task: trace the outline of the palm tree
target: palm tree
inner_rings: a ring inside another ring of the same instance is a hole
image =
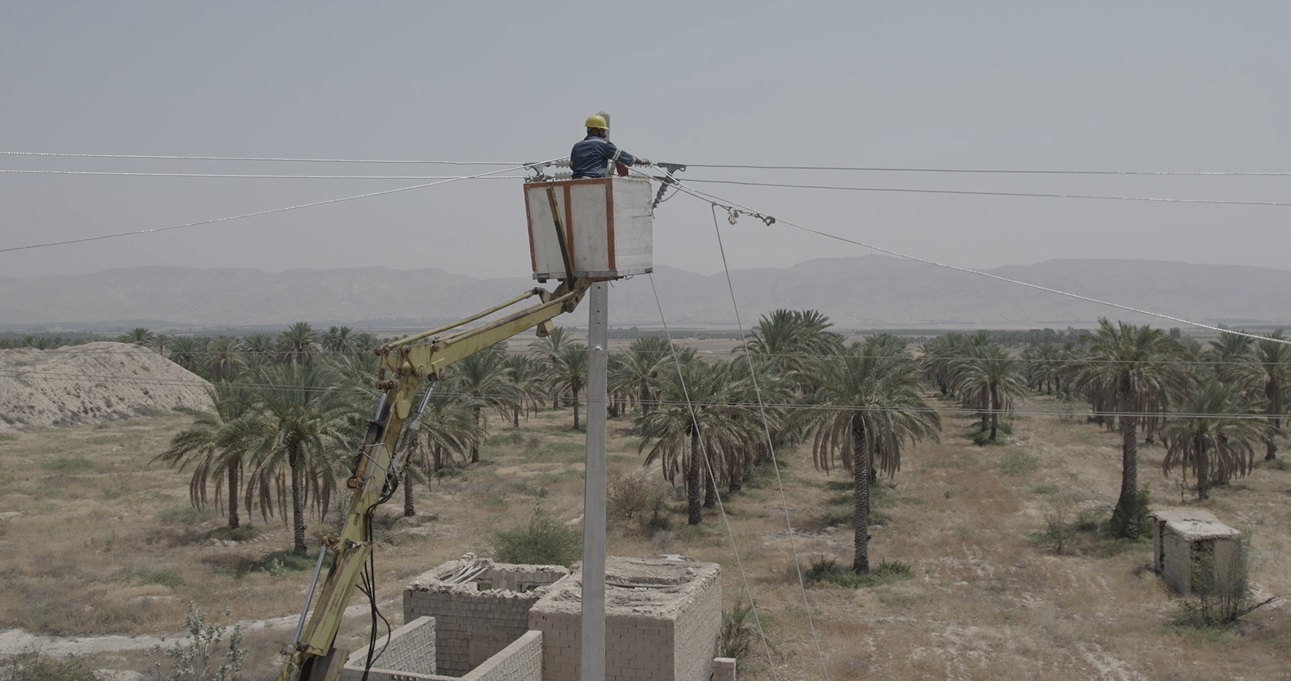
[[[335,353],[347,353],[354,350],[352,332],[351,328],[347,326],[331,326],[323,335],[321,339],[321,345],[324,351]]]
[[[246,359],[241,351],[241,343],[237,338],[226,336],[220,336],[210,341],[207,346],[204,367],[209,376],[219,379],[227,379],[236,375],[247,366]]]
[[[249,368],[258,368],[270,363],[276,353],[276,343],[273,337],[266,334],[254,334],[246,337],[242,340],[242,346],[243,354]]]
[[[781,308],[761,317],[757,326],[751,330],[752,339],[734,349],[734,352],[746,351],[751,354],[765,357],[778,371],[793,372],[805,378],[811,374],[811,369],[821,356],[837,353],[842,345],[842,336],[828,330],[833,326],[828,317],[815,310],[790,310]],[[803,381],[799,387],[804,392],[811,392],[812,386]]]
[[[130,343],[143,346],[151,346],[156,340],[156,336],[149,329],[142,327],[137,327],[131,329],[117,339],[123,343]]]
[[[643,438],[639,451],[649,449],[645,464],[659,462],[665,479],[674,483],[678,473],[682,474],[687,496],[688,524],[700,524],[706,478],[715,484],[718,478],[742,466],[741,462],[761,435],[748,404],[748,382],[745,374],[729,362],[708,363],[692,359],[682,364],[679,370],[669,371],[660,391],[660,403],[657,408],[639,416],[636,425]]]
[[[1167,476],[1175,466],[1182,468],[1185,481],[1191,469],[1195,480],[1198,500],[1208,499],[1210,487],[1249,473],[1254,464],[1254,444],[1264,438],[1262,430],[1254,421],[1239,416],[1247,410],[1239,391],[1229,384],[1213,380],[1194,391],[1181,405],[1182,415],[1173,416],[1163,428],[1162,434],[1167,450],[1163,463],[1163,471]]]
[[[349,465],[349,458],[344,449],[352,433],[349,427],[353,406],[334,386],[331,376],[319,367],[298,364],[267,367],[258,378],[260,385],[255,391],[256,401],[263,414],[250,456],[251,471],[246,484],[247,505],[257,498],[263,516],[268,517],[276,493],[279,515],[286,516],[284,496],[290,496],[294,551],[302,555],[306,552],[304,514],[308,505],[324,517],[337,484]]]
[[[189,371],[197,371],[203,362],[201,355],[205,344],[190,336],[178,336],[171,341],[169,359],[174,363]]]
[[[622,397],[627,405],[635,404],[642,414],[648,413],[655,405],[657,390],[664,379],[663,372],[670,366],[673,359],[672,349],[668,340],[661,337],[642,337],[633,341],[627,352],[621,355],[609,372],[608,380],[610,393]]]
[[[1224,365],[1240,361],[1252,350],[1253,340],[1249,335],[1227,332],[1222,332],[1218,339],[1209,342],[1209,353],[1213,361],[1217,363],[1222,372]]]
[[[983,332],[971,336],[958,333],[948,333],[927,342],[921,348],[922,352],[921,367],[926,378],[935,383],[943,396],[955,396],[955,373],[959,368],[962,361],[974,355],[976,349],[988,344],[989,339]]]
[[[570,341],[564,344],[558,352],[548,358],[549,379],[554,401],[567,394],[571,396],[573,408],[573,427],[576,431],[580,427],[579,412],[579,395],[587,379],[587,348],[583,343]]]
[[[249,389],[242,384],[221,381],[214,384],[209,390],[215,410],[198,413],[192,427],[177,434],[168,449],[153,459],[183,469],[190,465],[194,466],[190,484],[190,502],[198,509],[206,506],[208,484],[211,478],[222,474],[227,478],[228,527],[235,530],[240,524],[238,509],[240,483],[243,459],[250,447],[252,434],[258,429],[258,417]],[[221,487],[216,485],[214,499],[217,508],[223,504]]]
[[[855,551],[852,570],[860,575],[869,572],[870,471],[872,466],[892,477],[899,468],[901,448],[906,443],[913,445],[925,439],[937,440],[940,427],[938,414],[930,409],[919,394],[915,363],[908,353],[885,354],[880,346],[870,339],[863,343],[854,343],[821,366],[820,387],[812,402],[814,409],[804,412],[805,426],[814,434],[813,461],[818,468],[828,472],[836,459],[852,474],[854,499],[854,533]]]
[[[277,344],[280,355],[280,361],[297,364],[309,364],[312,360],[316,350],[317,336],[308,322],[296,322],[278,336]]]
[[[982,431],[989,424],[989,442],[996,440],[1000,412],[1012,412],[1014,400],[1026,394],[1026,387],[1023,379],[1021,362],[1010,355],[997,344],[993,342],[974,350],[972,356],[957,362],[953,372],[955,389],[976,408],[982,413]]]
[[[519,429],[521,412],[536,411],[546,393],[544,386],[544,377],[541,364],[535,359],[527,355],[509,354],[502,364],[517,400],[512,416],[513,426]]]
[[[519,408],[520,398],[510,381],[504,364],[506,357],[505,351],[498,345],[469,356],[453,365],[448,374],[447,386],[450,392],[472,398],[474,418],[477,427],[486,428],[483,413],[485,407],[492,407],[505,418]],[[479,462],[478,440],[471,443],[470,462]]]
[[[541,362],[545,371],[549,374],[552,369],[553,358],[560,354],[569,344],[576,342],[564,327],[552,327],[549,333],[545,336],[541,336],[530,342],[529,347],[530,354]],[[555,386],[549,379],[550,400],[553,409],[558,407],[559,395]]]
[[[1025,367],[1024,371],[1029,387],[1037,392],[1042,391],[1047,395],[1062,392],[1061,369],[1064,363],[1070,359],[1070,350],[1053,343],[1045,343],[1037,346],[1029,346],[1022,355]]]
[[[476,422],[476,401],[467,395],[457,394],[442,394],[434,396],[429,400],[404,469],[402,482],[404,489],[404,517],[410,517],[416,514],[413,491],[413,483],[425,481],[445,467],[451,454],[461,456],[471,450],[478,450],[478,444],[485,434],[484,428]]]
[[[1281,433],[1280,421],[1286,409],[1288,392],[1291,388],[1291,347],[1284,338],[1283,331],[1279,329],[1253,345],[1249,353],[1240,357],[1238,363],[1227,365],[1221,375],[1226,379],[1241,382],[1250,391],[1260,396],[1267,416],[1267,424],[1263,440],[1265,445],[1265,461],[1276,460],[1276,438]]]
[[[1119,418],[1122,441],[1122,481],[1117,505],[1111,521],[1124,538],[1136,538],[1140,532],[1137,496],[1137,449],[1136,434],[1141,413],[1150,406],[1155,410],[1163,410],[1171,397],[1182,393],[1192,379],[1177,361],[1181,354],[1179,344],[1158,329],[1119,322],[1114,326],[1105,318],[1100,318],[1098,330],[1087,338],[1083,355],[1067,367],[1075,387],[1085,393],[1100,396],[1106,402],[1110,402]]]

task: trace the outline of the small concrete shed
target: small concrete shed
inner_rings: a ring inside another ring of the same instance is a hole
[[[395,631],[384,654],[374,662],[368,681],[579,681],[582,571],[553,566],[499,564],[470,554],[426,572],[404,590],[404,626]],[[720,565],[690,561],[680,557],[628,558],[608,556],[606,563],[606,628],[607,664],[605,681],[736,681],[736,661],[714,656],[721,625]],[[362,680],[367,647],[351,653],[344,670],[344,681]]]
[[[1153,525],[1154,548],[1153,567],[1171,589],[1182,594],[1190,594],[1199,589],[1210,588],[1230,582],[1237,576],[1244,560],[1242,536],[1239,531],[1224,524],[1210,512],[1199,509],[1159,509],[1150,514]]]

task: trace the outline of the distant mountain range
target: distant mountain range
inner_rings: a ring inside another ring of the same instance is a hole
[[[494,305],[536,284],[525,278],[480,279],[436,269],[398,270],[377,267],[268,273],[256,270],[141,267],[78,275],[0,279],[0,330],[103,329],[138,326],[160,329],[275,327],[297,321],[371,329],[418,328],[449,321]],[[1059,328],[1092,326],[1100,316],[1168,327],[1177,323],[972,274],[881,256],[812,260],[789,268],[732,271],[732,283],[745,326],[776,307],[819,309],[843,329],[892,328]],[[1291,270],[1139,260],[1099,260],[1085,259],[1000,267],[987,273],[1082,296],[1205,323],[1254,326],[1291,324]],[[736,317],[724,274],[708,276],[660,266],[653,277],[668,324],[677,327],[734,328]],[[609,301],[613,326],[659,327],[662,321],[647,276],[616,282]],[[565,324],[586,325],[586,317],[576,313]]]

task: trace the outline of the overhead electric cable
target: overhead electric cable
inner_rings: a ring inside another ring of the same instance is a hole
[[[742,587],[749,599],[750,608],[773,678],[778,681],[779,677],[774,664],[771,645],[765,633],[753,594],[719,489],[715,499],[741,578]],[[647,274],[672,356],[688,413],[693,426],[698,432],[699,426],[695,405],[692,401],[682,368],[682,363],[677,353],[677,346],[672,339],[651,272]],[[705,441],[701,438],[699,442],[709,477],[714,471]],[[714,476],[714,488],[716,491],[716,480]]]
[[[255,162],[365,164],[446,165],[463,166],[525,166],[526,162],[512,161],[464,161],[409,159],[374,159],[328,158],[273,157],[227,156],[173,155],[113,154],[42,152],[24,151],[0,151],[0,156],[46,157],[53,158],[86,158],[140,160],[222,161]]]
[[[0,377],[21,378],[37,378],[68,383],[93,382],[121,385],[182,386],[207,387],[210,382],[200,378],[187,379],[136,377],[75,372],[0,369]],[[1245,412],[1222,414],[1191,412],[1153,411],[1122,412],[1089,408],[1063,410],[1041,409],[1017,409],[1007,412],[1015,415],[1069,417],[1076,413],[1092,416],[1112,417],[1124,414],[1144,418],[1213,418],[1219,416],[1236,419],[1266,421],[1269,417],[1268,413]],[[715,407],[753,410],[762,407],[789,410],[894,412],[898,410],[860,405],[816,405],[797,403],[766,402],[762,403],[682,401],[656,399],[652,403],[661,406]],[[310,387],[278,383],[238,382],[236,386],[272,392],[320,392],[337,391],[347,393],[369,395],[377,394],[376,389],[357,386],[342,387],[328,386]],[[903,409],[899,411],[936,413],[979,416],[983,410],[971,407],[942,405],[933,407]],[[437,396],[448,398],[465,398],[473,396],[487,398],[501,398],[507,396],[500,393],[460,393],[448,391],[436,391]]]
[[[1282,177],[1291,176],[1291,172],[1283,171],[1153,171],[1131,170],[1074,170],[1052,169],[984,169],[962,168],[906,167],[855,167],[833,166],[788,165],[734,164],[708,164],[686,163],[687,168],[829,171],[860,172],[938,173],[949,174],[1007,174],[1030,175],[1100,175],[1123,176],[1265,176]]]
[[[1119,360],[1074,357],[1060,358],[1024,357],[1019,355],[1014,358],[1022,364],[1063,364],[1077,362],[1084,364],[1118,364]],[[1251,360],[1234,359],[1222,360],[1162,359],[1154,364],[1221,367],[1249,364]],[[818,359],[829,355],[822,353],[759,353],[759,356],[770,358],[797,359]],[[335,351],[322,351],[324,356],[372,357],[371,350]],[[102,354],[114,355],[122,352],[114,347],[101,349],[78,349],[75,353],[79,356]],[[276,350],[236,350],[239,356],[278,356],[284,351]],[[958,361],[966,361],[979,358],[971,356],[944,356],[938,355],[938,359]],[[638,351],[646,355],[673,355],[670,350],[649,351],[649,350]],[[78,348],[81,345],[65,345],[49,349]],[[198,350],[199,355],[209,354],[208,350]],[[7,349],[21,349],[28,346],[15,346]],[[1262,340],[1269,340],[1269,336],[1257,336]],[[107,339],[95,342],[117,342]],[[892,334],[901,339],[901,334]],[[1013,346],[1002,346],[1007,349]],[[862,354],[856,357],[866,357]]]
[[[260,179],[314,179],[337,180],[428,180],[457,179],[461,176],[399,175],[324,175],[290,174],[182,173],[152,172],[61,170],[26,169],[0,169],[0,174],[66,175],[75,176],[102,176],[147,177]],[[473,179],[526,179],[524,175],[492,175]]]
[[[307,208],[415,190],[463,180],[476,179],[521,169],[515,165],[502,169],[480,174],[453,178],[415,185],[320,201],[236,215],[156,228],[108,234],[14,247],[0,248],[0,253],[4,253],[101,240],[120,237],[167,231],[190,227],[200,226],[274,214]]]
[[[766,170],[791,170],[814,171],[970,174],[1067,175],[1150,176],[1217,176],[1280,177],[1291,176],[1290,171],[1232,171],[1228,170],[1208,171],[1031,169],[953,168],[925,167],[796,165],[754,164],[716,164],[688,163],[687,167],[696,168]],[[389,164],[422,165],[495,166],[520,166],[526,163],[518,161],[471,161],[416,159],[378,159],[233,156],[125,154],[83,153],[31,151],[0,151],[0,156],[145,160],[224,161],[247,162]]]
[[[885,187],[865,187],[723,180],[687,178],[686,183],[702,183],[780,188],[882,193],[902,193],[1033,198],[1050,198],[1088,200],[1227,205],[1269,206],[1290,207],[1291,202],[1211,199],[1191,199],[1155,197],[1026,192],[988,191]]]
[[[814,618],[806,590],[801,561],[798,553],[786,495],[773,439],[767,417],[766,408],[757,378],[757,371],[745,344],[743,349],[756,399],[765,439],[773,469],[785,519],[788,537],[799,586],[810,631],[825,680],[830,681],[828,666],[814,622]],[[711,206],[714,227],[727,283],[742,342],[747,341],[742,323],[717,219],[716,206]]]
[[[733,201],[697,190],[680,181],[673,180],[673,184],[682,191],[713,205],[728,210],[734,218],[741,214],[760,219],[770,225],[778,222],[812,234],[844,242],[903,259],[979,276],[1092,303],[1154,317],[1219,333],[1226,333],[1261,340],[1268,340],[1283,344],[1291,345],[1291,339],[1275,339],[1205,324],[1186,319],[1131,306],[1081,295],[964,267],[951,265],[907,254],[811,228],[786,220],[765,214]]]

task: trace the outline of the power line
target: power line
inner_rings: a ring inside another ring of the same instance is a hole
[[[1291,172],[1279,171],[1153,171],[1131,170],[1075,170],[1053,169],[985,169],[963,168],[907,167],[860,167],[792,165],[726,164],[706,164],[686,163],[687,168],[778,170],[919,173],[1049,175],[1160,176],[1265,176],[1282,177],[1291,176]]]
[[[742,344],[743,354],[746,360],[760,415],[767,449],[772,465],[785,519],[794,566],[806,612],[809,627],[825,681],[830,681],[829,670],[815,625],[814,618],[807,595],[800,557],[798,553],[778,459],[767,415],[766,407],[757,377],[757,372],[746,344]],[[710,206],[713,218],[714,227],[730,296],[741,340],[745,342],[746,336],[744,330],[716,215],[716,206]],[[677,367],[680,373],[680,361]]]
[[[812,234],[848,243],[903,259],[979,276],[1092,303],[1167,320],[1220,333],[1226,333],[1259,340],[1268,340],[1283,344],[1291,344],[1291,340],[1275,339],[1205,324],[1144,309],[1085,296],[964,267],[951,265],[911,255],[807,227],[793,222],[765,214],[733,201],[694,189],[679,181],[673,181],[677,189],[718,207],[729,210],[732,221],[742,214],[761,219],[769,225],[778,222]]]
[[[714,164],[686,163],[692,168],[864,172],[974,174],[1059,175],[1160,176],[1200,176],[1277,177],[1291,176],[1291,171],[1186,171],[1130,170],[1021,169],[855,166],[742,164]],[[413,159],[377,159],[180,155],[77,153],[33,151],[0,151],[1,156],[146,160],[269,162],[356,164],[448,165],[467,166],[524,166],[524,161],[472,161]]]
[[[720,492],[716,488],[715,477],[706,442],[702,438],[699,442],[709,476],[714,479],[715,500],[720,513],[741,579],[744,592],[748,595],[750,606],[756,628],[763,645],[769,668],[774,679],[779,679],[771,654],[772,650],[764,629],[754,596],[742,560]],[[698,431],[699,427],[695,405],[691,399],[682,368],[682,363],[677,356],[677,345],[671,341],[671,335],[653,279],[653,273],[647,273],[663,327],[671,349],[679,383],[693,427]],[[811,607],[804,601],[809,614]]]
[[[0,248],[0,253],[4,253],[95,241],[113,238],[160,232],[219,223],[286,212],[296,210],[415,190],[463,180],[478,179],[520,169],[517,165],[502,169],[474,175],[457,177],[438,181],[344,197],[254,212],[245,214],[135,231],[115,233],[14,247]]]
[[[841,186],[706,179],[687,178],[686,183],[702,183],[780,188],[882,193],[903,193],[1005,197],[1074,199],[1079,200],[1122,201],[1219,205],[1275,206],[1281,207],[1291,206],[1291,202],[1211,199],[1190,199],[1155,197],[1027,192],[927,189],[918,188]]]
[[[1125,361],[1075,357],[1063,359],[1059,358],[1031,358],[1013,356],[1021,364],[1125,364]],[[1204,360],[1164,359],[1156,361],[1152,364],[1196,366],[1235,366],[1259,363],[1254,360]],[[753,352],[753,357],[779,359],[825,360],[842,356],[825,353],[769,353]],[[237,350],[232,353],[238,356],[273,356],[291,352],[282,350]],[[929,357],[940,360],[959,361],[972,361],[980,358],[973,356],[925,356],[909,356],[910,361],[918,362]],[[373,352],[364,350],[348,351],[323,351],[318,354],[324,356],[372,356]],[[112,355],[120,353],[118,349],[78,350],[77,356],[100,355]],[[645,355],[664,356],[673,354],[671,350],[643,351],[638,352]],[[202,349],[191,352],[198,357],[210,357],[213,352]],[[740,352],[738,346],[727,353],[712,353],[716,357]],[[57,349],[81,347],[77,345],[65,345],[43,350],[50,351]],[[20,350],[25,349],[40,349],[29,346],[20,346],[0,349]],[[613,356],[625,356],[629,351],[610,351]],[[527,353],[515,353],[523,356],[538,357]],[[852,357],[866,357],[866,355],[848,354]],[[164,357],[173,362],[173,357]]]
[[[225,161],[258,162],[321,163],[436,165],[465,166],[508,166],[523,167],[527,163],[515,161],[452,161],[448,160],[398,159],[309,158],[291,157],[208,156],[184,155],[103,154],[18,151],[0,151],[0,156],[44,157],[55,158],[86,158],[142,160]]]
[[[1068,410],[1038,409],[991,410],[960,406],[929,406],[922,408],[900,409],[876,407],[865,405],[823,405],[795,402],[762,402],[766,408],[788,411],[860,411],[876,413],[902,412],[935,413],[977,417],[984,413],[995,413],[1016,416],[1059,417],[1083,416],[1108,418],[1126,415],[1142,418],[1222,418],[1263,421],[1270,418],[1270,414],[1253,412],[1207,413],[1160,411],[1136,411],[1124,412],[1083,408],[1084,402]],[[187,387],[204,386],[210,384],[203,379],[162,379],[76,373],[0,370],[0,377],[21,378],[37,378],[66,382],[93,381],[118,385],[141,385]],[[334,392],[368,395],[378,393],[377,389],[354,386],[303,386],[287,384],[255,382],[235,382],[233,386],[271,392]],[[655,399],[650,401],[651,405],[665,407],[671,406],[718,407],[752,410],[760,408],[758,402],[714,402]],[[436,396],[444,398],[501,397],[515,397],[505,393],[489,393],[457,392],[437,389]]]
[[[246,174],[143,172],[113,171],[50,170],[38,169],[0,169],[0,174],[64,175],[73,176],[98,176],[206,178],[263,179],[302,179],[325,180],[432,180],[459,179],[459,176],[405,175],[319,175],[297,174]],[[484,177],[476,177],[471,179],[526,179],[524,175],[493,175]]]

